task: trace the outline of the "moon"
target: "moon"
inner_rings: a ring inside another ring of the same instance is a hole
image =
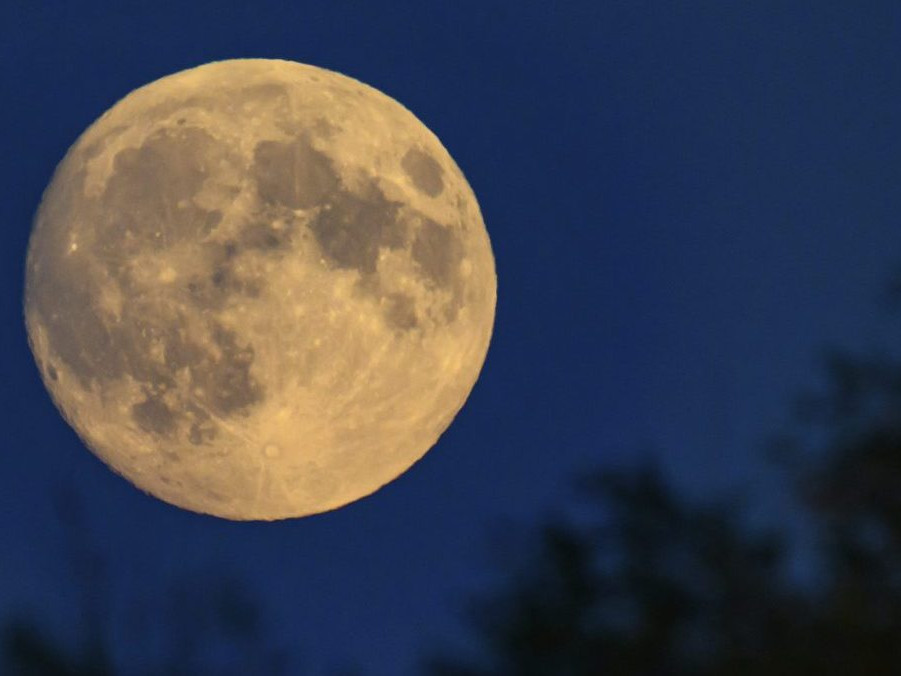
[[[27,253],[24,312],[30,346],[42,378],[56,406],[84,442],[106,465],[142,490],[178,507],[235,520],[271,520],[303,516],[334,509],[366,496],[405,472],[434,445],[468,398],[484,363],[494,323],[497,284],[493,253],[476,198],[458,166],[434,134],[407,109],[380,91],[333,71],[283,60],[242,59],[214,62],[170,75],[131,92],[95,121],[69,149],[45,191],[35,217]]]

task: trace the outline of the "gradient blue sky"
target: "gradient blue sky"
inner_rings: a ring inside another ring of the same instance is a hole
[[[901,6],[894,2],[797,1],[793,2],[469,2],[31,2],[8,0],[0,6],[1,257],[0,334],[0,611],[27,610],[63,636],[74,636],[76,594],[68,573],[64,533],[50,501],[54,487],[63,481],[81,493],[92,532],[107,560],[116,626],[133,600],[162,599],[171,580],[212,570],[237,574],[262,602],[277,641],[294,646],[311,674],[328,674],[352,662],[379,676],[414,673],[417,656],[438,644],[464,641],[457,614],[469,593],[505,576],[490,560],[492,528],[507,518],[524,524],[566,499],[568,478],[577,468],[629,465],[652,446],[678,483],[695,494],[746,483],[777,504],[782,490],[759,459],[761,441],[783,423],[794,394],[817,381],[818,353],[825,344],[876,345],[888,325],[875,298],[901,256]],[[32,216],[56,163],[88,124],[127,92],[159,77],[212,60],[238,57],[280,57],[330,68],[367,82],[404,103],[441,138],[474,187],[492,240],[500,279],[495,333],[484,371],[467,405],[435,448],[400,479],[362,501],[332,513],[274,524],[233,523],[182,511],[141,494],[94,459],[53,408],[28,351],[21,313],[23,262]],[[121,652],[130,650],[119,628]]]

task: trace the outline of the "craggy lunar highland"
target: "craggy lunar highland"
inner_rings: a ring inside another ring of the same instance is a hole
[[[44,381],[59,409],[85,442],[104,462],[143,490],[183,508],[233,519],[279,519],[327,511],[363,497],[403,473],[433,445],[467,399],[483,364],[495,319],[496,277],[491,247],[477,203],[462,173],[436,137],[398,102],[356,80],[319,68],[278,60],[233,60],[208,64],[166,77],[134,91],[105,113],[78,139],[58,167],[36,215],[27,258],[25,316],[31,346]]]

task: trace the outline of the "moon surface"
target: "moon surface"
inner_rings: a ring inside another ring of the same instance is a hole
[[[59,165],[36,213],[27,255],[24,306],[29,341],[44,383],[62,414],[95,455],[142,490],[182,508],[238,520],[290,518],[330,510],[366,496],[404,472],[433,446],[467,399],[484,362],[495,318],[496,275],[490,243],[473,191],[440,141],[406,108],[375,89],[338,73],[289,61],[244,59],[211,63],[163,78],[127,94],[82,134]]]

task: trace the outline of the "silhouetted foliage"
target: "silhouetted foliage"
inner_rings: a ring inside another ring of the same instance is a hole
[[[91,657],[71,656],[65,653],[60,646],[45,636],[27,620],[22,619],[7,623],[4,630],[3,641],[5,652],[4,673],[14,676],[102,676],[112,673],[107,663],[95,661]]]
[[[601,524],[587,529],[558,523],[543,527],[539,554],[530,574],[512,589],[474,605],[471,612],[492,662],[479,668],[466,667],[444,657],[430,662],[431,674],[644,674],[757,673],[751,667],[769,668],[776,661],[796,660],[798,649],[787,637],[796,636],[808,611],[803,599],[791,591],[779,568],[781,541],[771,534],[750,535],[735,522],[727,506],[694,507],[677,498],[652,467],[628,474],[601,472],[580,482],[598,503]]]
[[[113,659],[111,647],[110,591],[105,560],[91,534],[80,497],[70,484],[58,486],[54,498],[57,514],[63,526],[73,584],[79,593],[77,651],[67,650],[62,642],[36,626],[33,619],[19,618],[7,622],[3,630],[0,673],[11,676],[110,676],[114,674],[132,676],[243,676],[249,674],[279,675],[288,673],[289,655],[269,646],[260,607],[247,589],[233,578],[214,571],[202,571],[175,581],[157,604],[141,598],[127,599],[132,628],[126,659]]]
[[[868,676],[901,673],[901,365],[885,354],[862,356],[832,349],[824,358],[828,384],[824,391],[799,398],[795,429],[777,444],[785,469],[786,487],[805,526],[812,551],[801,575],[789,576],[797,533],[788,528],[765,532],[749,527],[739,504],[695,504],[676,494],[653,465],[627,471],[594,473],[575,482],[577,491],[591,499],[595,521],[581,526],[574,519],[550,522],[540,529],[537,551],[522,574],[492,595],[474,601],[467,614],[485,655],[477,665],[444,654],[428,658],[425,667],[434,676],[518,675],[531,676],[629,675],[634,676],[805,674]]]
[[[80,652],[70,655],[60,642],[44,634],[29,621],[20,620],[7,623],[3,637],[4,659],[2,673],[12,676],[104,676],[108,674],[187,676],[243,676],[247,674],[287,674],[287,655],[269,647],[263,632],[260,610],[245,588],[233,580],[219,577],[199,577],[173,585],[166,596],[164,608],[152,618],[145,617],[144,628],[153,636],[161,632],[161,640],[148,647],[139,640],[130,641],[129,658],[118,664],[107,656],[108,633],[100,634],[101,650],[91,650],[85,640],[80,641]]]

